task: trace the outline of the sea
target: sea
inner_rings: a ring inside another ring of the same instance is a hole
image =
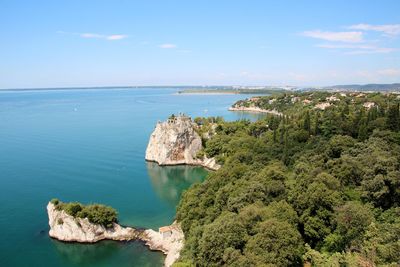
[[[165,120],[172,114],[184,113],[190,116],[221,116],[228,120],[248,119],[255,120],[261,115],[228,111],[228,107],[237,100],[249,97],[249,95],[221,94],[178,94],[179,88],[147,88],[138,88],[15,90],[0,90],[0,256],[0,266],[121,266],[163,266],[164,257],[162,253],[149,250],[141,241],[128,242],[102,241],[95,244],[66,243],[51,239],[48,235],[49,228],[46,207],[49,200],[57,198],[65,202],[100,203],[112,206],[118,211],[121,225],[155,229],[173,222],[181,194],[193,184],[203,182],[209,171],[200,167],[184,166],[162,167],[144,160],[146,146],[157,121]]]

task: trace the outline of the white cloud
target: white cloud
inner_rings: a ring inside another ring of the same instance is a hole
[[[397,50],[397,49],[394,48],[378,47],[373,49],[367,50],[356,50],[347,52],[345,53],[351,55],[366,54],[384,54],[393,52]]]
[[[356,55],[359,54],[367,54],[386,53],[390,53],[395,51],[398,49],[385,47],[381,47],[374,45],[360,44],[319,44],[315,47],[330,49],[336,49],[347,50],[346,54]]]
[[[386,69],[380,70],[377,72],[381,75],[388,76],[393,76],[400,77],[400,69],[388,68],[390,69]]]
[[[112,35],[107,36],[107,38],[105,39],[110,40],[119,40],[124,39],[128,37],[127,35],[119,34],[116,34]]]
[[[83,33],[79,35],[83,38],[104,38],[104,36],[99,34],[89,33]]]
[[[177,48],[177,45],[168,43],[164,43],[166,44],[160,44],[159,47],[165,49],[170,49]]]
[[[106,35],[94,33],[79,33],[80,37],[85,38],[93,38],[109,40],[111,41],[124,39],[128,37],[127,35],[119,34]]]
[[[73,32],[57,31],[57,33],[61,34],[72,35],[76,35],[82,37],[80,38],[96,39],[100,39],[112,41],[124,39],[128,37],[128,35],[122,34],[115,34],[107,35],[95,33],[81,33]]]
[[[359,31],[334,32],[326,31],[314,30],[316,31],[306,31],[301,34],[304,36],[319,39],[330,41],[344,42],[351,43],[355,43],[362,42],[363,40],[363,33]]]
[[[357,25],[352,25],[346,28],[356,30],[370,31],[374,31],[381,32],[387,35],[392,36],[399,35],[400,33],[400,24],[391,24],[381,25],[361,24],[355,24]]]
[[[335,49],[350,49],[354,48],[359,49],[372,49],[376,47],[369,45],[361,45],[343,44],[319,44],[315,46],[320,48]]]

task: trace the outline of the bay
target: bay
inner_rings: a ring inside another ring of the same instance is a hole
[[[207,171],[203,168],[186,166],[164,167],[144,162],[144,155],[149,136],[158,120],[165,120],[170,114],[183,112],[191,116],[222,116],[228,120],[247,118],[256,119],[259,115],[231,112],[227,110],[232,103],[249,96],[243,95],[179,95],[176,88],[113,88],[109,89],[87,89],[0,91],[0,227],[3,231],[0,241],[0,266],[162,266],[164,258],[163,253],[149,251],[141,242],[121,242],[105,241],[89,245],[59,242],[48,237],[48,220],[45,207],[48,201],[55,197],[65,201],[78,201],[84,203],[102,203],[112,206],[119,211],[120,224],[154,229],[172,223],[181,193],[192,184],[206,179]]]

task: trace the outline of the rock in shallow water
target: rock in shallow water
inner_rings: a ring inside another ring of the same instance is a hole
[[[168,228],[170,232],[167,237],[164,235],[151,229],[145,230],[128,227],[123,227],[116,223],[113,223],[113,227],[107,228],[101,225],[92,223],[86,218],[76,218],[68,214],[63,210],[58,210],[54,204],[49,201],[47,208],[50,229],[49,234],[51,237],[61,241],[69,242],[90,243],[94,243],[104,239],[111,240],[122,241],[139,240],[143,241],[152,250],[162,251],[166,256],[164,266],[170,267],[179,257],[183,245],[184,239],[184,235],[179,224],[175,222],[171,225],[163,228]]]
[[[117,240],[119,241],[124,240],[136,240],[141,233],[141,231],[128,227],[123,227],[116,223],[113,223],[113,227],[107,228],[101,225],[92,223],[86,218],[75,218],[67,213],[63,210],[57,210],[54,204],[49,202],[47,209],[50,229],[49,234],[52,237],[62,241],[72,241],[86,243],[93,243],[104,239]]]

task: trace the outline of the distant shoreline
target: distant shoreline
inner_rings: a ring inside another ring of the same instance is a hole
[[[173,94],[176,95],[231,95],[244,94],[244,93],[226,92],[208,92],[204,91],[206,92],[178,92]],[[249,93],[247,94],[251,94],[253,93]]]
[[[0,89],[0,92],[5,91],[49,91],[68,90],[107,90],[128,89],[135,89],[146,88],[167,89],[180,89],[183,87],[163,86],[105,86],[103,87],[66,87],[46,88],[12,88]]]
[[[178,91],[176,94],[181,95],[212,95],[231,94],[251,94],[268,95],[276,93],[284,92],[286,90],[276,89],[213,89],[209,88],[211,89],[190,89]]]

